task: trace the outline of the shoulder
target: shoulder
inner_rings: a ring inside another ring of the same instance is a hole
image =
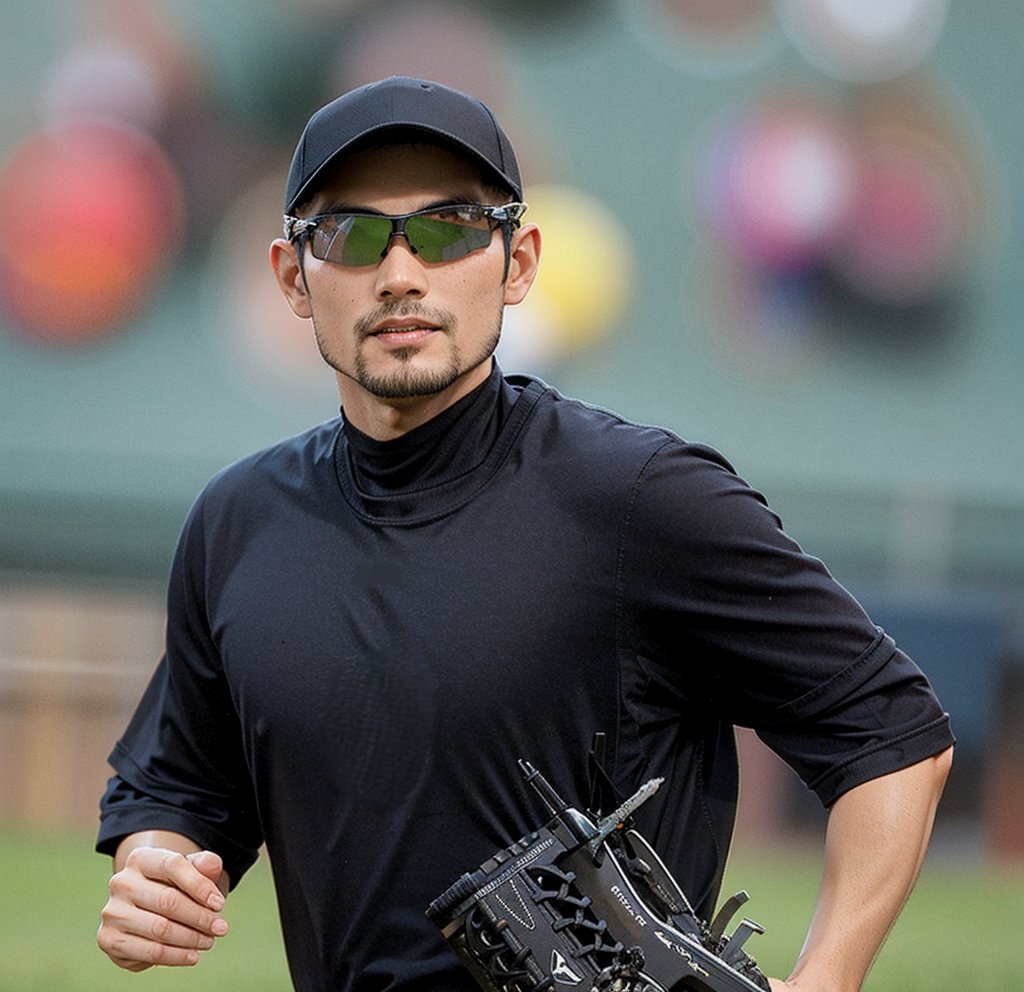
[[[541,380],[525,376],[507,376],[510,384],[536,396],[532,428],[546,447],[578,468],[590,464],[603,471],[615,467],[631,472],[638,479],[668,475],[678,480],[703,474],[735,476],[732,466],[721,453],[709,445],[687,440],[669,428],[639,422],[607,408],[567,396]]]
[[[262,502],[269,495],[312,493],[319,486],[334,479],[334,452],[341,426],[341,418],[335,418],[245,456],[219,470],[200,491],[193,507],[193,512],[214,513],[225,509]]]

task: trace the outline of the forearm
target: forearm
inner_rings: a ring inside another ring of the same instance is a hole
[[[951,750],[902,770],[862,784],[842,796],[833,806],[828,823],[822,884],[806,942],[787,984],[790,988],[834,992],[858,992],[873,961],[913,887],[925,855],[937,806],[951,762]]]

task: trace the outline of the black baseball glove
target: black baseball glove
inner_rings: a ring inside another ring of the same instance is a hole
[[[677,883],[650,845],[630,825],[632,814],[662,783],[653,779],[609,816],[598,818],[568,806],[537,771],[523,760],[519,764],[554,816],[547,824],[489,859],[476,871],[465,874],[429,906],[427,914],[486,992],[548,992],[557,988],[613,992],[671,992],[688,989],[704,992],[761,992],[770,988],[766,979],[742,947],[749,934],[764,930],[745,918],[730,936],[723,933],[730,919],[748,897],[743,891],[725,903],[710,926],[698,918]]]

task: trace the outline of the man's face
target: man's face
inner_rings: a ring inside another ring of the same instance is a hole
[[[378,264],[350,267],[314,258],[307,248],[303,256],[310,309],[318,345],[326,362],[337,371],[344,406],[381,400],[397,406],[448,391],[462,395],[487,377],[500,330],[506,290],[503,280],[505,254],[502,233],[496,231],[488,247],[451,262],[426,263],[413,253],[404,237],[394,237],[385,256]],[[353,154],[318,193],[310,213],[350,210],[402,214],[441,204],[500,202],[491,191],[489,195],[477,170],[465,159],[445,149],[428,145],[398,145]]]

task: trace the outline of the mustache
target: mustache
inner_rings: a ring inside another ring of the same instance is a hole
[[[354,327],[358,340],[365,339],[379,323],[385,320],[398,317],[414,317],[421,318],[426,322],[450,330],[456,326],[457,318],[453,312],[445,309],[426,306],[416,302],[404,301],[384,302],[357,320]]]

